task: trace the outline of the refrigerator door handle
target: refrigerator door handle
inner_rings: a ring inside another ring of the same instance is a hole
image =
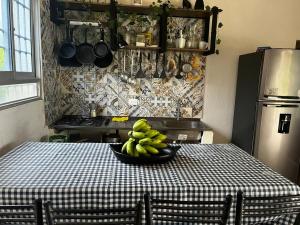
[[[263,104],[264,107],[269,107],[284,108],[298,108],[299,106],[300,105],[295,105],[281,104]]]
[[[269,95],[264,95],[265,98],[268,98],[275,99],[273,98],[277,99],[275,98],[279,99],[277,98],[282,99],[293,99],[297,100],[300,99],[300,97],[296,96],[283,96]]]

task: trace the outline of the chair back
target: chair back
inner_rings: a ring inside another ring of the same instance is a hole
[[[29,205],[0,205],[0,224],[7,224],[11,225],[26,224],[39,225],[43,225],[42,199],[37,199],[39,200],[35,200],[33,204]]]
[[[193,224],[206,224],[225,225],[228,219],[231,205],[232,201],[232,196],[228,195],[223,201],[177,201],[171,200],[155,199],[151,197],[149,193],[146,193],[144,196],[146,216],[146,225],[161,224],[166,223],[180,223],[192,225]]]
[[[272,220],[278,219],[280,217],[288,215],[298,215],[300,212],[300,195],[294,195],[267,197],[250,197],[244,196],[243,192],[239,191],[237,194],[236,213],[235,225],[239,225],[243,224],[243,220],[246,218],[253,220],[256,220],[252,222],[266,222]],[[299,225],[299,222],[295,223]]]
[[[136,225],[141,225],[141,216],[142,206],[140,202],[135,206],[137,207],[125,208],[87,209],[79,208],[53,208],[50,202],[45,202],[45,208],[46,220],[48,225],[80,225],[84,224],[86,225],[90,224],[105,225],[110,224],[117,225],[121,224]]]

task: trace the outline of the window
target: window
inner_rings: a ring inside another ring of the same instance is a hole
[[[34,26],[33,21],[37,21],[35,10],[39,7],[35,5],[40,1],[30,0],[0,0],[0,106],[14,102],[23,101],[23,100],[35,98],[39,96],[39,80],[37,77],[36,57],[36,52],[37,43],[34,38]]]

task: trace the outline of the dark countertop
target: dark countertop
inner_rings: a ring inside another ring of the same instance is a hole
[[[125,122],[113,122],[111,117],[106,117],[86,118],[79,116],[65,116],[50,126],[50,127],[57,130],[66,130],[99,129],[103,130],[107,129],[126,130],[130,130],[137,119],[140,119],[137,117],[129,117],[129,120]],[[178,120],[175,118],[149,117],[145,119],[147,119],[154,129],[163,130],[190,130],[201,131],[212,130],[198,119],[188,118],[182,118]]]

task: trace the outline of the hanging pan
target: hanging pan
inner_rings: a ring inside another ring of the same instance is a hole
[[[94,62],[95,66],[96,66],[100,68],[105,68],[109,66],[109,64],[110,66],[113,60],[113,54],[111,52],[107,52],[109,53],[105,56],[107,57],[101,58],[96,58],[95,63]]]
[[[74,57],[76,53],[76,47],[74,43],[73,42],[72,38],[70,36],[70,28],[69,23],[67,23],[66,28],[66,39],[61,45],[59,51],[59,57],[63,59],[70,59]]]
[[[104,31],[102,27],[101,29],[101,37],[100,42],[99,42],[94,46],[94,50],[96,57],[96,59],[94,63],[95,65],[96,66],[100,68],[105,68],[112,64],[113,59],[113,55],[109,46],[105,43],[104,38]]]
[[[68,43],[72,43],[75,47],[75,51],[73,57],[69,58],[67,58],[64,56],[60,54],[59,55],[59,64],[64,67],[79,67],[83,65],[77,61],[76,56],[76,48],[75,44],[73,40],[73,30],[71,27],[70,32],[70,42]],[[65,42],[64,45],[66,46]],[[63,45],[62,46],[63,48]]]
[[[76,55],[77,61],[83,64],[93,64],[96,58],[95,54],[94,53],[94,49],[92,45],[87,42],[87,35],[88,29],[86,29],[85,32],[85,42],[81,44],[77,47]]]
[[[106,57],[107,55],[110,51],[110,50],[109,46],[105,43],[104,38],[104,32],[103,28],[100,29],[100,33],[101,39],[100,37],[100,42],[96,43],[94,47],[94,52],[96,57],[101,59]]]

